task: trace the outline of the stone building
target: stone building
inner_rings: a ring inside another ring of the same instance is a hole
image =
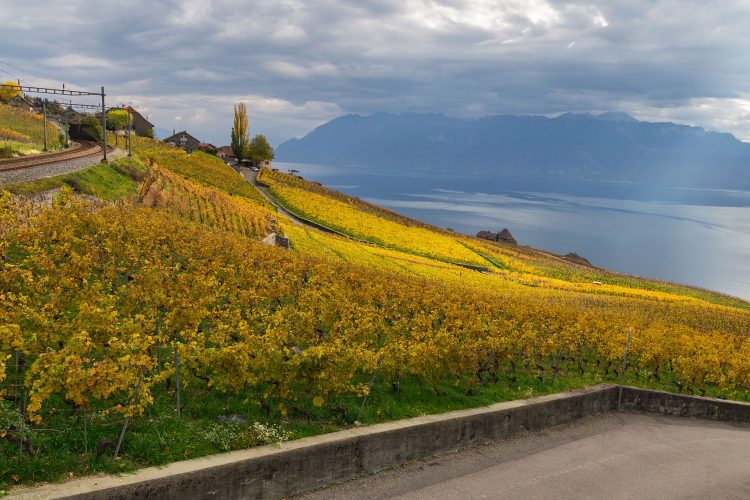
[[[230,146],[222,146],[217,149],[216,155],[223,160],[228,163],[234,163],[236,160],[233,150]]]

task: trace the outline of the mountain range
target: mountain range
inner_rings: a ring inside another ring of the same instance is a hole
[[[348,166],[359,166],[402,171],[407,168],[414,171],[471,175],[503,175],[528,178],[557,177],[570,179],[639,182],[663,185],[722,188],[750,188],[750,143],[742,142],[730,134],[707,131],[700,127],[664,122],[657,123],[640,121],[625,113],[609,112],[604,114],[566,113],[552,118],[532,115],[502,115],[473,119],[461,119],[433,113],[378,113],[368,116],[353,114],[342,116],[320,126],[302,138],[289,140],[278,146],[276,156],[278,161]]]

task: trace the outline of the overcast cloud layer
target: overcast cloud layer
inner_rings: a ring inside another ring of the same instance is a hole
[[[303,134],[323,122],[348,112],[403,111],[436,111],[463,118],[494,114],[551,114],[566,111],[624,111],[644,120],[670,120],[733,133],[742,140],[750,140],[750,4],[746,1],[679,1],[623,0],[585,2],[546,0],[394,0],[349,2],[326,0],[233,1],[183,0],[178,1],[38,0],[31,2],[0,0],[0,79],[19,78],[29,84],[60,84],[86,89],[106,86],[110,104],[129,103],[142,110],[158,127],[184,129],[214,144],[227,144],[234,102],[247,102],[252,133],[265,133],[274,143]]]

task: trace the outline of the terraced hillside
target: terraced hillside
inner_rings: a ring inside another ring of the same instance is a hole
[[[293,211],[352,236],[338,236],[295,224],[277,212],[249,182],[222,162],[203,154],[188,155],[151,139],[135,141],[136,160],[146,171],[129,177],[139,187],[115,203],[80,197],[65,188],[51,205],[4,193],[0,199],[0,348],[0,483],[29,482],[98,471],[117,471],[367,423],[465,407],[619,379],[627,332],[633,329],[626,383],[744,400],[750,387],[750,304],[707,291],[613,274],[528,248],[494,244],[433,227],[290,176],[264,171],[259,177],[274,197]],[[291,239],[291,251],[258,243],[270,231],[281,232]],[[116,442],[124,427],[127,431],[116,461],[108,441]],[[487,268],[482,273],[459,265],[467,263]]]
[[[425,224],[289,174],[263,169],[258,176],[258,182],[267,186],[269,193],[292,212],[363,241],[368,241],[378,246],[449,263],[467,263],[487,267],[490,272],[511,281],[526,285],[599,294],[634,295],[682,301],[694,298],[713,303],[748,309],[748,302],[710,291],[610,272],[603,269],[571,262],[556,255],[526,247],[489,242]]]
[[[0,148],[5,149],[4,157],[8,157],[12,154],[29,154],[43,151],[44,133],[43,116],[6,105],[0,103]],[[64,138],[57,127],[47,122],[47,142],[49,150],[56,150],[62,148]]]

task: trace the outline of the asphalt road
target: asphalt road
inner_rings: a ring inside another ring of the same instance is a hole
[[[256,180],[258,174],[259,173],[248,168],[241,167],[240,172],[246,180],[252,184],[267,201],[277,208],[278,212],[288,218],[295,224],[301,226],[306,226],[306,224],[288,211],[269,196],[265,191],[257,185]]]
[[[411,463],[399,468],[347,482],[301,496],[305,499],[479,499],[625,499],[643,498],[662,499],[690,498],[701,499],[750,499],[750,426],[634,413],[611,413],[586,419],[570,425]]]

